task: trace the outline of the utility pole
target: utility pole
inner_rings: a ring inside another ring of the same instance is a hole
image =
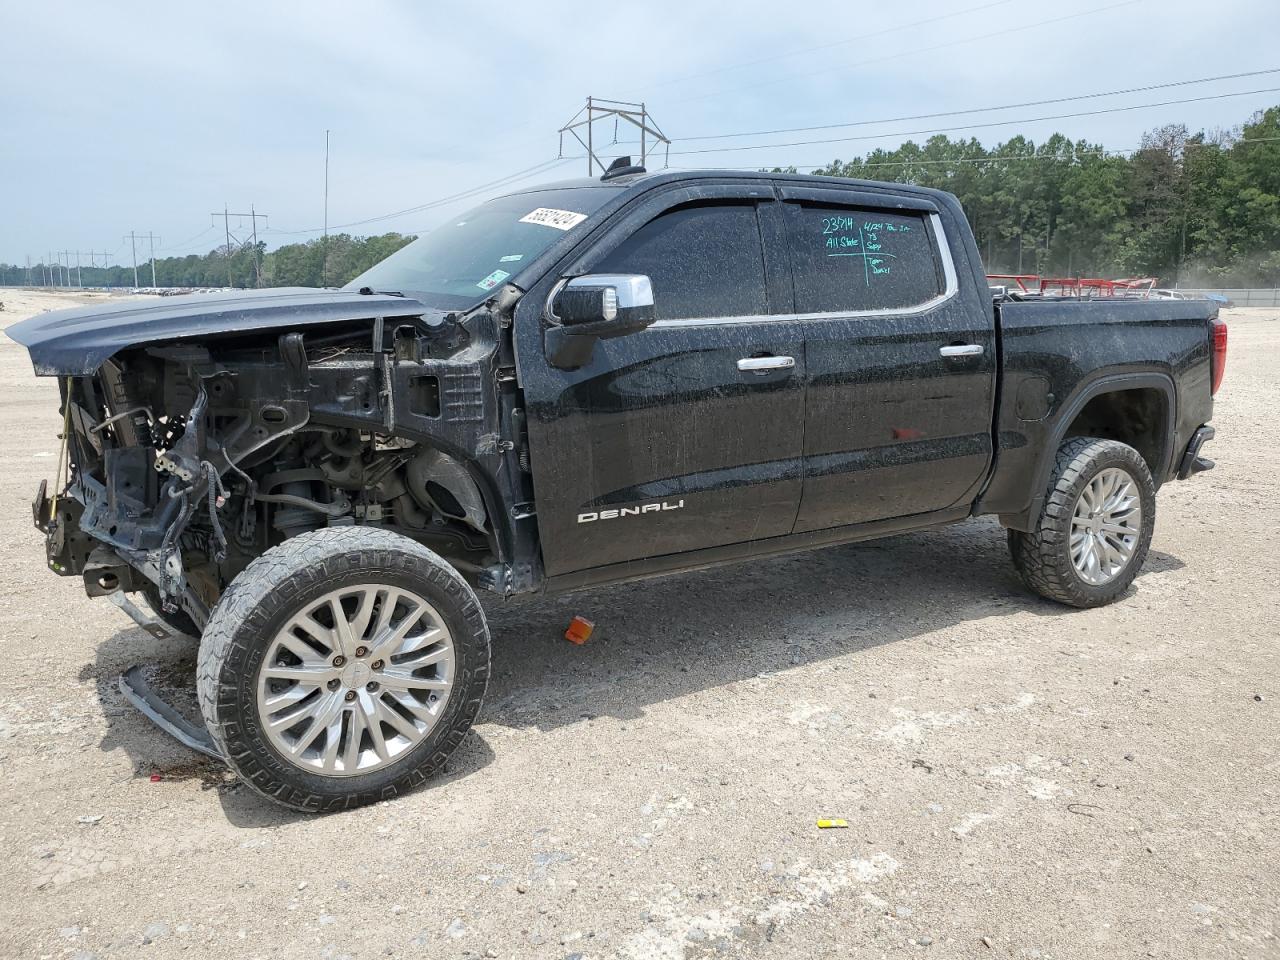
[[[80,256],[87,256],[90,260],[90,265],[91,269],[96,268],[96,257],[100,255],[104,258],[104,269],[106,268],[109,255],[106,251],[101,252],[91,251],[82,252],[78,251],[74,251],[76,258],[77,284],[83,289],[81,277],[81,271]]]
[[[224,227],[226,238],[226,244],[225,248],[226,252],[228,276],[228,287],[233,287],[234,285],[232,274],[231,255],[231,245],[229,227],[228,206],[224,203]]]
[[[638,103],[607,100],[588,96],[586,106],[578,111],[560,130],[560,152],[563,156],[564,134],[570,133],[587,152],[588,176],[594,176],[597,164],[603,174],[608,165],[596,156],[594,148],[593,126],[597,120],[615,117],[615,123],[621,118],[640,130],[640,166],[646,166],[650,136],[654,139],[654,147],[665,143],[668,160],[670,142],[654,121],[643,102]],[[586,141],[578,134],[581,127],[585,127]]]
[[[147,239],[150,245],[151,257],[152,289],[157,288],[154,251],[154,243],[158,238],[150,231],[145,235],[137,235],[135,230],[127,236],[131,244],[135,290],[138,286],[138,279],[136,253],[136,240],[141,239]]]
[[[156,239],[161,239],[156,237],[149,231],[147,235],[150,247],[150,254],[152,278],[152,284],[153,288],[157,287],[156,273],[155,252],[154,243]]]
[[[31,274],[31,259],[30,254],[26,254],[26,286],[29,287],[32,285]]]
[[[127,237],[131,244],[131,249],[135,290],[139,287],[138,278],[136,256],[136,234],[132,231]]]
[[[259,286],[261,282],[260,267],[258,260],[256,222],[259,217],[269,224],[269,215],[258,214],[252,205],[249,213],[242,213],[230,214],[228,206],[224,205],[224,231],[226,239],[226,250],[228,277],[228,286],[234,286],[231,261],[233,236],[230,232],[229,225],[229,217],[234,216],[241,218],[250,217],[252,224],[252,241],[254,248],[255,275]],[[242,248],[244,244],[237,239],[237,247]],[[217,212],[210,213],[212,218],[216,218]]]
[[[322,287],[327,287],[327,268],[328,246],[327,221],[329,185],[329,155],[330,131],[326,128],[325,137],[324,193],[324,228],[322,244]]]
[[[253,253],[255,270],[256,286],[261,288],[261,272],[258,253],[256,222],[257,216],[254,210],[253,204],[251,204],[252,239],[251,242]]]

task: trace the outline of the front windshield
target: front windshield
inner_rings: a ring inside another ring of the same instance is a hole
[[[422,236],[350,281],[343,289],[368,288],[418,297],[429,305],[445,309],[464,309],[481,301],[557,240],[576,228],[617,191],[609,187],[584,187],[571,189],[539,191],[497,198],[451,220]]]

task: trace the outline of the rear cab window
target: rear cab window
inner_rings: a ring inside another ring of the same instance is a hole
[[[874,312],[922,307],[944,293],[945,281],[934,230],[927,214],[828,204],[789,201],[786,205],[797,314]]]

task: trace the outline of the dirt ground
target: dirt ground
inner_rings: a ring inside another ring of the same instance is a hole
[[[40,478],[52,475],[57,453],[56,384],[33,376],[24,350],[0,337],[0,840],[9,864],[0,875],[0,955],[5,957],[606,958],[923,956],[1052,958],[1280,956],[1280,654],[1280,310],[1230,310],[1230,357],[1216,415],[1215,471],[1162,490],[1152,556],[1127,598],[1105,610],[1073,611],[1033,598],[1016,582],[998,525],[987,522],[554,599],[489,603],[496,670],[480,720],[442,779],[401,800],[322,819],[278,810],[161,733],[121,700],[116,677],[133,662],[157,662],[162,680],[182,688],[195,667],[191,648],[152,640],[107,602],[87,600],[78,582],[48,575],[27,504]],[[87,297],[1,292],[0,324]],[[594,618],[598,634],[583,648],[561,638],[572,614]],[[817,830],[824,817],[847,818],[849,829]]]

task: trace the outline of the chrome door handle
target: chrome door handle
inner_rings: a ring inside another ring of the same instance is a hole
[[[743,358],[737,361],[737,367],[740,371],[747,372],[766,373],[771,371],[791,369],[795,366],[795,358],[788,356],[767,356],[765,357],[755,357]]]
[[[940,348],[940,353],[942,357],[959,357],[978,356],[982,355],[984,351],[984,347],[979,344],[965,344],[963,345],[951,345]]]

